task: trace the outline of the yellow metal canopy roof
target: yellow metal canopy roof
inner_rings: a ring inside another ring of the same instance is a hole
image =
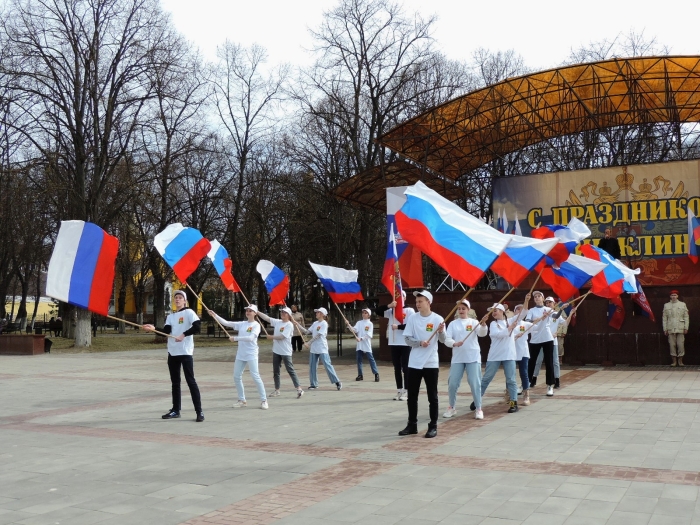
[[[447,177],[454,179],[501,156],[551,138],[597,129],[634,124],[669,122],[700,122],[700,56],[667,56],[618,59],[558,68],[506,80],[447,102],[396,127],[380,138],[381,143],[409,159]]]

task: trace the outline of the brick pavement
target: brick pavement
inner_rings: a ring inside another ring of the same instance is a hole
[[[1,358],[0,396],[13,401],[0,409],[0,523],[124,523],[249,524],[382,523],[603,523],[700,523],[698,496],[700,463],[693,459],[700,447],[700,395],[688,398],[700,376],[697,370],[602,370],[586,368],[563,371],[562,387],[553,398],[545,398],[543,386],[533,389],[533,405],[511,415],[499,401],[503,378],[494,382],[485,401],[485,420],[476,422],[468,411],[440,423],[438,437],[429,441],[419,435],[400,439],[395,433],[405,424],[405,404],[391,401],[392,383],[346,382],[342,392],[326,387],[295,400],[283,377],[283,397],[270,399],[270,410],[232,409],[231,363],[203,362],[196,365],[208,420],[200,426],[185,419],[165,422],[158,418],[168,402],[168,382],[161,351],[105,355],[18,357]],[[341,378],[354,377],[354,365],[337,364]],[[441,370],[440,391],[444,409],[447,369]],[[424,425],[427,408],[423,395],[418,409]],[[389,367],[382,366],[381,377],[391,378]],[[297,371],[305,377],[306,367],[302,362]],[[643,395],[623,395],[637,388]],[[246,376],[247,392],[255,391]],[[463,406],[470,398],[462,389]]]

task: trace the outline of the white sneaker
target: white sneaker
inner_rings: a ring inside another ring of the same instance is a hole
[[[523,387],[521,386],[519,386],[517,392],[518,395],[521,395],[523,391]]]
[[[550,397],[552,397],[554,394],[554,389],[553,385],[548,385],[547,387],[547,391],[546,395]]]
[[[266,410],[269,408],[267,401],[265,400],[266,401],[262,401],[261,405],[261,409]]]
[[[479,420],[483,420],[484,418],[484,417],[482,409],[477,409],[475,412],[475,419]]]
[[[402,390],[398,390],[396,394],[393,398],[393,400],[400,400],[402,394]]]
[[[278,390],[274,390],[270,395],[270,397],[279,397],[280,395],[280,391]]]
[[[238,401],[234,406],[234,408],[240,408],[247,407],[247,402],[244,400],[238,400]]]
[[[452,407],[448,407],[447,411],[443,414],[443,417],[446,418],[450,418],[456,415],[456,410]]]
[[[407,394],[407,390],[405,389],[403,389],[401,395],[399,399],[401,401],[407,401],[408,397]]]

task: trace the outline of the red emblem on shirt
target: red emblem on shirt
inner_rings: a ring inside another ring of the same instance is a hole
[[[433,323],[430,323],[426,325],[426,331],[428,332],[432,332],[434,327]]]

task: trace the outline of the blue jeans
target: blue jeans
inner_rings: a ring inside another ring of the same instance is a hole
[[[233,376],[238,395],[238,399],[242,401],[246,399],[242,380],[242,375],[247,365],[251,376],[257,387],[261,402],[262,401],[266,401],[266,391],[258,370],[258,361],[256,360],[245,361],[235,360]]]
[[[456,407],[457,392],[460,386],[463,376],[466,370],[468,383],[470,387],[474,403],[477,408],[481,408],[481,362],[474,362],[472,363],[452,363],[450,369],[448,380],[448,390],[449,404],[452,408]]]
[[[325,353],[320,354],[318,353],[310,353],[309,370],[310,386],[318,387],[317,370],[319,361],[323,364],[329,379],[334,384],[339,383],[339,380],[330,359],[329,354]]]
[[[363,374],[362,368],[363,364],[363,355],[367,356],[373,374],[378,374],[378,371],[375,360],[371,352],[365,352],[358,350],[356,352],[358,372],[358,375],[362,376]]]
[[[487,361],[484,375],[481,384],[481,392],[482,398],[485,393],[488,386],[502,363],[504,371],[506,381],[506,385],[511,401],[517,401],[517,385],[515,377],[515,360],[506,360],[504,361]]]
[[[517,361],[521,382],[522,389],[527,391],[530,387],[529,379],[528,375],[529,357],[524,357],[519,361]]]
[[[558,346],[554,345],[552,353],[553,355],[553,368],[554,378],[560,378],[560,367],[558,355]],[[533,374],[533,377],[538,377],[541,367],[543,360],[544,352],[540,352],[538,356]]]

